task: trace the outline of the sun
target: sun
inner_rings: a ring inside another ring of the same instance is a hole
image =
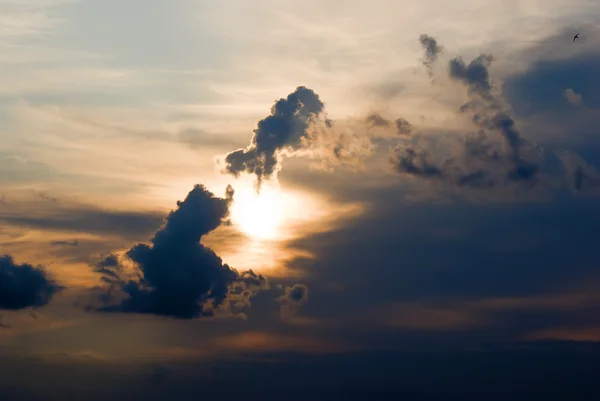
[[[235,190],[234,200],[231,210],[231,218],[232,222],[241,231],[248,236],[255,239],[270,240],[275,239],[283,234],[282,228],[286,215],[286,207],[290,206],[279,188],[263,187],[259,194],[252,188],[248,188],[242,187]]]

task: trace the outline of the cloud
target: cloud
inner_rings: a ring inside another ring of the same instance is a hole
[[[256,175],[258,187],[264,178],[268,179],[276,172],[279,162],[280,152],[287,149],[296,150],[304,147],[308,138],[308,129],[310,124],[318,118],[324,110],[324,104],[316,93],[310,89],[300,86],[285,99],[280,99],[274,105],[269,116],[259,122],[252,138],[251,143],[247,148],[237,150],[228,154],[225,158],[225,171],[237,177],[242,172]]]
[[[210,249],[200,243],[202,237],[220,226],[227,217],[234,193],[232,188],[228,187],[225,198],[217,198],[203,186],[197,184],[184,201],[177,202],[178,208],[169,214],[163,227],[155,233],[151,245],[140,243],[130,248],[125,254],[125,260],[121,261],[118,256],[110,254],[92,268],[103,276],[104,287],[99,287],[101,305],[89,307],[98,311],[152,314],[188,319],[206,316],[213,316],[218,309],[242,308],[249,306],[249,298],[269,286],[267,280],[251,271],[239,272],[227,265]],[[128,277],[122,264],[128,261],[134,262],[133,272]]]
[[[44,269],[40,266],[33,266],[29,264],[16,264],[11,255],[0,256],[0,309],[18,310],[33,307],[40,307],[49,303],[52,298],[62,288],[52,281],[48,276]]]
[[[508,113],[508,109],[492,91],[489,74],[489,68],[493,60],[491,55],[482,54],[467,64],[460,58],[455,58],[450,61],[448,70],[450,78],[465,85],[468,90],[469,101],[461,107],[460,112],[469,115],[478,132],[466,135],[462,141],[457,141],[449,154],[440,161],[434,161],[435,157],[426,144],[401,144],[396,147],[390,159],[396,171],[456,187],[476,189],[487,189],[502,185],[523,183],[533,185],[537,184],[539,151],[533,144],[523,138],[516,126],[516,122]],[[503,143],[498,142],[497,137],[501,138]]]
[[[575,106],[582,106],[583,104],[583,99],[581,95],[577,93],[573,90],[573,89],[569,88],[565,90],[565,97],[569,103]]]
[[[57,202],[45,202],[44,206],[40,207],[39,202],[17,201],[10,202],[0,210],[0,222],[8,225],[25,227],[29,228],[65,232],[71,232],[75,231],[93,234],[117,236],[129,239],[138,240],[150,234],[160,226],[164,217],[163,212],[151,211],[126,211],[108,210],[97,206],[61,200]]]
[[[419,38],[419,41],[423,47],[425,51],[425,58],[423,64],[427,69],[430,76],[434,75],[433,74],[432,69],[433,64],[437,61],[439,55],[443,52],[443,48],[438,44],[436,39],[426,34],[422,34]]]
[[[300,309],[308,299],[308,286],[301,284],[294,284],[293,286],[289,286],[284,289],[284,294],[276,299],[277,302],[281,304],[280,310],[282,318],[292,317],[297,314]]]
[[[366,119],[365,120],[366,123],[372,125],[376,127],[387,127],[391,124],[390,123],[387,119],[384,118],[380,115],[376,113],[371,113],[373,114],[368,115]]]
[[[585,101],[587,112],[600,109],[600,93],[597,89],[600,84],[600,78],[597,73],[600,67],[599,45],[591,45],[572,54],[560,55],[560,57],[553,57],[557,47],[553,45],[551,49],[544,50],[537,58],[529,61],[530,65],[526,70],[511,74],[505,78],[502,90],[512,107],[519,117],[530,117],[543,114],[545,122],[555,125],[565,119],[565,114],[574,112],[573,108],[565,107],[566,90],[571,90]],[[517,56],[523,58],[532,57],[528,54],[518,54]],[[567,127],[560,125],[563,136]],[[529,53],[536,54],[538,49],[532,49]],[[569,126],[574,124],[569,120]]]
[[[557,156],[562,164],[567,174],[567,180],[570,188],[578,193],[591,194],[600,194],[600,175],[596,169],[575,152],[567,150],[564,150],[557,152]]]
[[[76,240],[69,241],[65,240],[60,240],[58,241],[53,241],[49,244],[52,246],[66,246],[77,247],[79,244],[80,243]]]
[[[412,133],[413,129],[412,124],[403,118],[398,118],[393,122],[383,117],[377,113],[370,113],[365,120],[365,124],[375,127],[384,128],[388,128],[394,126],[398,135],[408,135]]]
[[[403,118],[397,118],[395,122],[397,133],[400,135],[408,135],[412,133],[413,127],[412,129],[412,124],[405,119]]]

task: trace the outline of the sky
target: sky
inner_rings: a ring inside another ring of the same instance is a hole
[[[597,365],[600,360],[600,273],[598,264],[600,173],[600,7],[593,0],[413,1],[307,0],[299,2],[268,0],[0,0],[0,390],[11,400],[197,399],[209,395],[227,399],[470,400],[597,400]]]

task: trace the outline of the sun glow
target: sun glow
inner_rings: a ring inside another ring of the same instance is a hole
[[[246,188],[236,189],[234,197],[234,202],[231,209],[231,219],[233,223],[241,231],[248,236],[255,239],[271,240],[283,235],[282,225],[289,215],[289,208],[293,206],[291,200],[283,194],[280,189],[268,187],[263,187],[259,195],[253,188]]]
[[[234,189],[233,202],[230,208],[230,216],[231,226],[217,230],[203,239],[203,243],[216,251],[223,261],[241,271],[251,269],[258,272],[289,277],[300,274],[300,270],[290,270],[285,266],[296,258],[310,259],[313,255],[305,249],[286,246],[289,241],[334,228],[337,222],[353,217],[362,212],[362,206],[358,204],[339,204],[317,194],[296,188],[282,188],[276,183],[265,182],[260,193],[256,193],[251,180],[245,181],[241,179],[233,184]],[[243,235],[237,237],[231,230]],[[214,193],[223,193],[223,188]]]

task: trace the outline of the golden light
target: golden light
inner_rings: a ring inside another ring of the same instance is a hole
[[[283,223],[289,215],[289,208],[294,206],[293,201],[290,197],[285,195],[279,188],[263,187],[259,195],[253,188],[243,187],[235,190],[234,202],[231,208],[231,219],[233,224],[241,231],[250,238],[268,240],[275,239],[283,234],[281,228]]]
[[[301,272],[287,269],[286,264],[296,258],[309,258],[313,256],[305,250],[286,246],[289,241],[331,229],[342,220],[354,217],[362,211],[362,206],[357,204],[340,204],[317,194],[298,188],[282,188],[276,183],[266,181],[258,194],[254,188],[251,176],[247,179],[241,178],[232,184],[235,191],[230,211],[230,218],[232,225],[215,231],[203,238],[203,243],[216,251],[223,261],[241,271],[250,269],[262,273],[286,276],[301,274]],[[215,193],[223,193],[225,188],[223,183],[219,189],[215,189]],[[231,230],[242,234],[242,237],[234,235]]]

